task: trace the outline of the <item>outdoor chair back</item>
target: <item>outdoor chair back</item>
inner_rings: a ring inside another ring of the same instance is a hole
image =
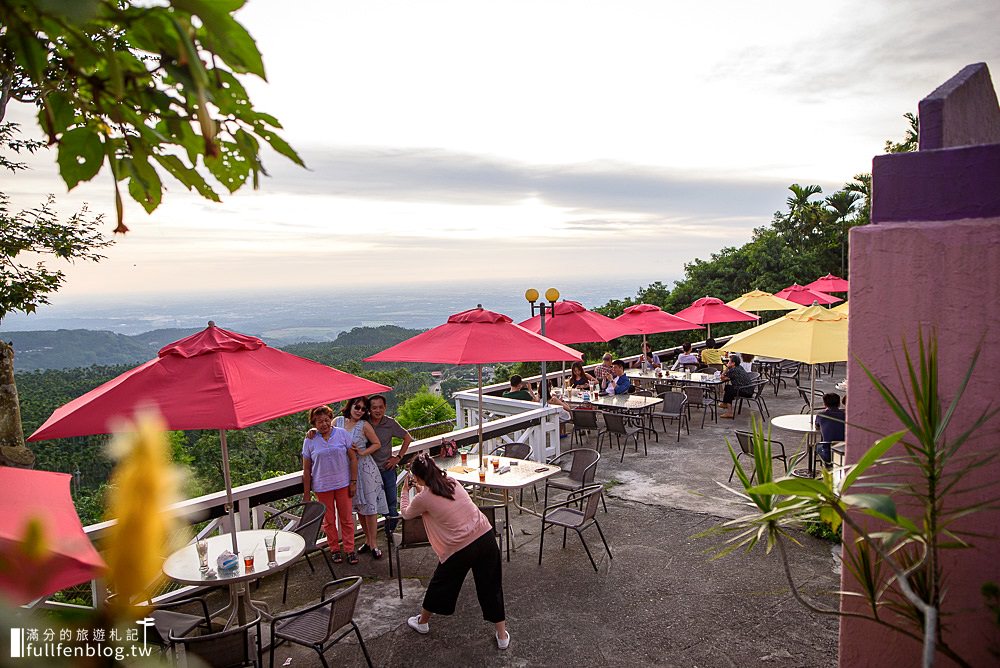
[[[765,379],[761,378],[751,384],[752,393],[748,396],[738,392],[736,399],[736,405],[737,413],[741,412],[743,402],[752,402],[756,404],[759,414],[769,416],[769,412],[763,397],[763,390],[769,382]]]
[[[515,442],[513,443],[506,443],[500,444],[489,453],[510,458],[526,460],[531,459],[532,451],[531,444]]]
[[[810,412],[810,393],[811,395],[811,408],[814,410],[820,410],[824,409],[823,398],[824,393],[820,390],[810,390],[810,388],[796,385],[796,388],[803,403],[800,414],[802,414]]]
[[[259,613],[255,619],[244,625],[239,625],[219,632],[193,636],[176,636],[171,633],[170,640],[174,647],[175,657],[183,656],[185,661],[180,665],[187,665],[186,656],[191,655],[196,656],[208,665],[220,668],[233,668],[247,666],[259,666],[261,657],[260,630],[261,617]]]
[[[329,553],[317,544],[325,511],[325,507],[323,503],[316,501],[310,501],[305,503],[299,504],[269,516],[261,525],[261,529],[270,529],[291,531],[301,536],[306,541],[303,555],[313,574],[315,570],[308,555],[317,552],[321,553],[333,577],[337,578]],[[282,602],[286,602],[289,576],[291,569],[287,567],[284,571],[284,578]]]
[[[577,533],[595,571],[599,570],[582,533],[592,526],[596,527],[610,559],[614,559],[597,519],[597,505],[599,499],[603,500],[603,489],[601,485],[590,485],[571,493],[565,501],[545,506],[541,520],[542,528],[539,547],[539,566],[542,562],[545,531],[553,526],[564,528],[562,546],[565,550],[567,530],[572,529]]]
[[[271,663],[273,667],[274,649],[277,643],[283,641],[310,647],[318,653],[321,662],[324,666],[328,665],[323,653],[351,633],[355,634],[363,652],[368,666],[372,667],[372,662],[359,628],[353,619],[362,581],[359,575],[331,581],[323,587],[319,601],[303,608],[274,616],[271,626],[270,643]]]
[[[701,408],[703,416],[701,428],[704,428],[706,415],[711,410],[714,417],[716,408],[715,401],[710,397],[708,392],[705,387],[699,386],[686,386],[681,389],[687,400],[686,404],[688,412],[688,418],[690,421],[690,408]]]
[[[659,418],[665,429],[667,420],[677,420],[678,424],[677,439],[679,443],[682,425],[687,428],[687,433],[691,433],[689,427],[687,420],[687,398],[685,394],[681,392],[665,392],[659,396],[664,401],[658,405],[652,415],[653,419]]]
[[[594,431],[597,435],[599,441],[602,430],[598,421],[599,411],[588,409],[572,409],[572,420],[574,427],[573,436],[581,447],[583,446],[583,436],[584,431]]]
[[[386,530],[389,570],[389,576],[393,577],[393,553],[395,550],[395,571],[400,599],[403,598],[400,554],[401,550],[425,547],[429,547],[430,545],[423,522],[422,517],[417,517],[410,519],[404,519],[398,516],[388,516],[387,519],[397,519],[400,523],[400,535],[397,542],[394,532]],[[407,493],[404,485],[403,493]]]
[[[737,430],[735,434],[740,450],[737,454],[737,461],[744,456],[749,457],[752,467],[754,462],[753,445],[753,434],[747,431]],[[770,439],[772,451],[772,460],[780,460],[786,469],[788,463],[783,444],[781,441]],[[736,470],[735,462],[729,477],[729,482],[731,482]],[[756,474],[756,469],[751,469],[750,481],[752,482]]]
[[[563,469],[562,473],[551,476],[545,480],[544,503],[548,503],[549,488],[567,491],[577,491],[594,482],[598,464],[601,458],[600,454],[597,450],[586,448],[575,448],[566,451],[548,461],[552,465],[556,465]]]
[[[642,427],[631,423],[625,414],[608,412],[603,415],[606,427],[605,435],[607,434],[610,442],[610,436],[614,435],[618,444],[621,448],[621,461],[624,461],[625,447],[621,447],[621,438],[625,436],[625,446],[629,439],[633,439],[635,452],[637,453],[639,436],[641,433],[644,447],[644,454],[648,455],[647,444],[644,431]]]

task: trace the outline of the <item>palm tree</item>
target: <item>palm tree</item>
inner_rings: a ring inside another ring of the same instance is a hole
[[[841,239],[841,265],[840,276],[846,276],[846,252],[848,233],[850,226],[849,216],[854,212],[856,203],[863,197],[859,193],[850,191],[845,188],[829,196],[824,200],[831,214],[831,223],[839,223],[839,232]]]

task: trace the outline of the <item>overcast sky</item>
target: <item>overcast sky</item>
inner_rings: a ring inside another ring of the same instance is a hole
[[[255,288],[269,289],[465,280],[524,275],[526,283],[582,273],[636,278],[636,285],[680,277],[684,262],[748,240],[753,228],[769,222],[793,182],[821,184],[827,194],[869,167],[887,138],[900,139],[919,100],[968,63],[984,61],[1000,69],[1000,2],[993,0],[770,2],[558,1],[308,1],[251,0],[237,16],[259,42],[269,82],[248,82],[257,107],[277,116],[310,169],[304,170],[269,154],[262,186],[211,204],[168,181],[163,205],[150,217],[136,204],[127,205],[129,232],[99,265],[75,265],[57,303],[92,295]],[[106,168],[95,181],[67,194],[55,171],[55,152],[34,161],[35,171],[3,179],[15,208],[31,207],[52,191],[66,215],[85,200],[114,226],[112,183]],[[11,109],[9,116],[36,131],[27,109]]]

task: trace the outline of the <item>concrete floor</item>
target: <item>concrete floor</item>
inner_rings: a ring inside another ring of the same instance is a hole
[[[387,560],[376,561],[362,554],[360,566],[339,566],[336,574],[365,577],[356,617],[376,666],[835,666],[838,620],[809,613],[792,599],[777,554],[765,555],[763,549],[711,561],[712,539],[693,539],[693,535],[740,513],[739,507],[716,482],[725,482],[732,467],[724,444],[736,428],[747,429],[750,415],[746,407],[736,421],[708,422],[702,430],[699,416],[677,444],[675,431],[650,441],[648,458],[629,451],[620,465],[618,450],[605,448],[596,477],[608,485],[608,514],[598,514],[615,558],[609,560],[595,531],[586,536],[600,568],[595,574],[577,538],[571,534],[564,551],[556,533],[547,537],[543,565],[538,566],[538,519],[527,514],[512,517],[517,549],[504,572],[505,601],[512,641],[506,653],[496,650],[492,625],[482,621],[471,577],[466,581],[455,616],[432,618],[430,635],[420,636],[407,627],[405,619],[419,611],[423,590],[437,562],[429,548],[403,552],[404,599],[398,597],[395,579],[389,581]],[[804,594],[828,606],[836,606],[839,575],[834,545],[801,535],[801,547],[792,546],[792,572]],[[314,575],[303,562],[293,568],[287,609],[316,600],[330,573],[319,561]],[[364,658],[356,642],[345,642],[325,653],[331,665],[364,666]],[[311,649],[282,647],[275,652],[275,665],[305,666],[320,665]],[[793,389],[765,395],[772,415],[797,413],[802,404]],[[255,595],[280,610],[281,577],[267,580]],[[775,432],[790,454],[800,446],[799,435]],[[831,379],[821,379],[816,387],[827,390],[844,377],[842,367]]]

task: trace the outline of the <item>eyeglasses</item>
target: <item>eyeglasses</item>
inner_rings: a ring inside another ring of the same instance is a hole
[[[364,411],[365,409],[366,408],[362,405],[356,405],[351,408],[354,410]]]

